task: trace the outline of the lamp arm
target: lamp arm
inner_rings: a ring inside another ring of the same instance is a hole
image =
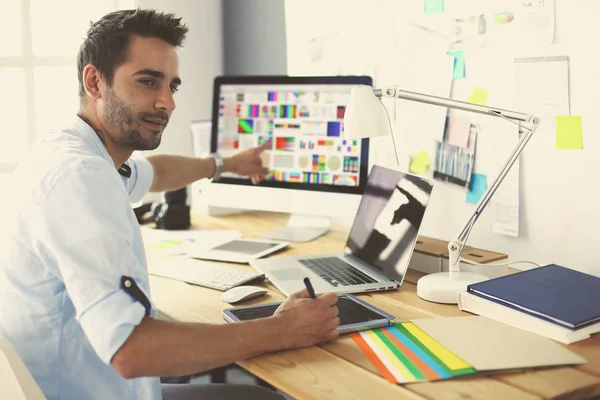
[[[469,218],[460,232],[448,245],[449,255],[449,271],[451,276],[459,271],[459,263],[460,255],[472,229],[479,217],[514,164],[517,160],[540,123],[540,118],[535,115],[526,114],[513,111],[484,106],[471,103],[402,90],[391,87],[390,88],[374,89],[375,96],[397,98],[465,111],[489,115],[505,119],[515,123],[521,128],[519,141],[500,171],[483,195],[479,201],[474,212]]]

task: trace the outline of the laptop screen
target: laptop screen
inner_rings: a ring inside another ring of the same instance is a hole
[[[390,277],[401,283],[408,267],[417,238],[419,229],[433,188],[432,180],[375,165],[369,175],[363,196],[347,242],[345,251],[378,269]]]

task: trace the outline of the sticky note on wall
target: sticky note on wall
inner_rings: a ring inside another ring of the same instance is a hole
[[[409,169],[410,173],[419,174],[425,172],[429,168],[430,164],[430,159],[428,155],[427,151],[423,150],[416,154],[411,157],[411,163]]]
[[[556,149],[583,149],[582,124],[582,116],[556,116]]]
[[[444,11],[444,0],[424,0],[424,12],[427,14],[432,14],[443,13]]]
[[[480,88],[475,87],[477,88],[474,88],[472,93],[468,96],[467,101],[474,104],[485,105],[486,105],[488,98],[488,94],[487,90]]]
[[[466,73],[465,60],[464,51],[448,51],[447,54],[454,57],[453,80],[465,78]]]
[[[487,188],[487,179],[486,175],[482,174],[472,174],[469,191],[467,192],[466,199],[467,202],[473,204],[477,204],[485,192]]]

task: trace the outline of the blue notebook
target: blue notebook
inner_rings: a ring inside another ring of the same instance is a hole
[[[595,323],[600,321],[600,278],[554,264],[537,268],[470,285],[466,288],[468,292],[481,297],[550,322],[575,330]]]

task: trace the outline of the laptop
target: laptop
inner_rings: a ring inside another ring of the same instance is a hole
[[[375,165],[371,171],[351,230],[343,252],[325,255],[282,257],[254,260],[250,262],[251,266],[266,276],[284,295],[289,295],[304,288],[303,278],[309,277],[317,294],[331,292],[340,293],[356,293],[394,289],[401,285],[416,243],[420,226],[433,188],[433,180]]]

